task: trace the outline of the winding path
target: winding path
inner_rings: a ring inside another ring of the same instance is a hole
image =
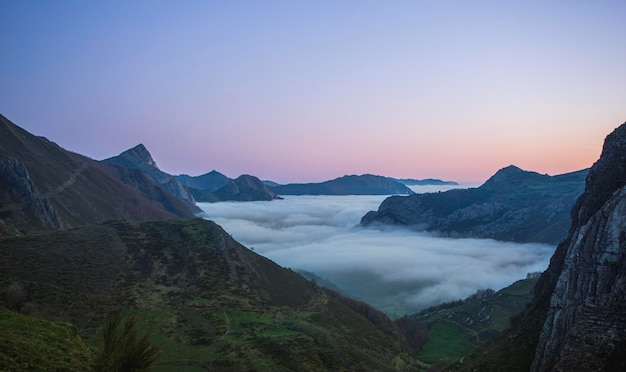
[[[82,165],[73,172],[70,176],[68,180],[54,189],[45,194],[44,197],[49,198],[57,195],[62,192],[67,188],[71,186],[75,183],[76,179],[76,177],[80,174],[88,167],[87,163],[82,163]]]

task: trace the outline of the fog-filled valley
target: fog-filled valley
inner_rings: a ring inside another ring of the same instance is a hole
[[[310,271],[332,282],[348,295],[364,301],[394,317],[414,312],[429,306],[466,297],[479,289],[491,288],[496,290],[524,277],[530,272],[544,271],[555,247],[542,244],[521,244],[483,239],[455,239],[439,237],[433,234],[397,227],[364,228],[357,225],[366,212],[377,208],[385,196],[287,196],[282,200],[267,202],[248,202],[198,203],[206,218],[215,221],[242,244],[290,269]],[[432,186],[427,188],[412,187],[416,192],[437,191]]]

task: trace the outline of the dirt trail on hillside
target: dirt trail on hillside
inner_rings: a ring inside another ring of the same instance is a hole
[[[60,185],[56,188],[45,194],[44,197],[49,198],[57,195],[62,192],[67,188],[71,186],[75,183],[76,179],[76,177],[82,173],[88,166],[87,163],[84,163],[72,173],[67,181]]]

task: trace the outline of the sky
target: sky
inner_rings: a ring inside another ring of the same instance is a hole
[[[98,159],[110,157],[143,142],[161,168],[168,173],[198,175],[215,169],[233,178],[245,173],[282,183],[323,181],[347,174],[371,173],[400,178],[436,178],[466,182],[483,182],[499,169],[512,164],[539,173],[558,174],[590,167],[599,156],[605,136],[626,120],[626,39],[626,1],[262,1],[0,1],[0,113],[33,134],[44,136],[65,148]]]
[[[375,210],[386,196],[286,196],[284,200],[268,202],[246,202],[198,203],[207,218],[214,220],[243,245],[285,267],[313,272],[337,285],[349,295],[364,301],[395,318],[440,303],[465,298],[480,289],[500,289],[526,277],[527,273],[545,271],[555,247],[543,244],[522,244],[484,239],[458,239],[442,238],[432,234],[389,226],[380,229],[356,227],[362,217],[368,210]]]

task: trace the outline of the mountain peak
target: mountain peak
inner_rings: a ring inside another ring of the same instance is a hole
[[[132,148],[121,153],[120,156],[134,162],[138,165],[146,165],[159,169],[156,163],[152,157],[150,153],[144,145],[140,143],[136,146]]]
[[[482,187],[499,186],[503,184],[508,184],[512,183],[516,184],[528,182],[536,181],[541,178],[548,177],[538,173],[524,170],[514,165],[510,165],[499,170],[491,177],[486,181]]]

